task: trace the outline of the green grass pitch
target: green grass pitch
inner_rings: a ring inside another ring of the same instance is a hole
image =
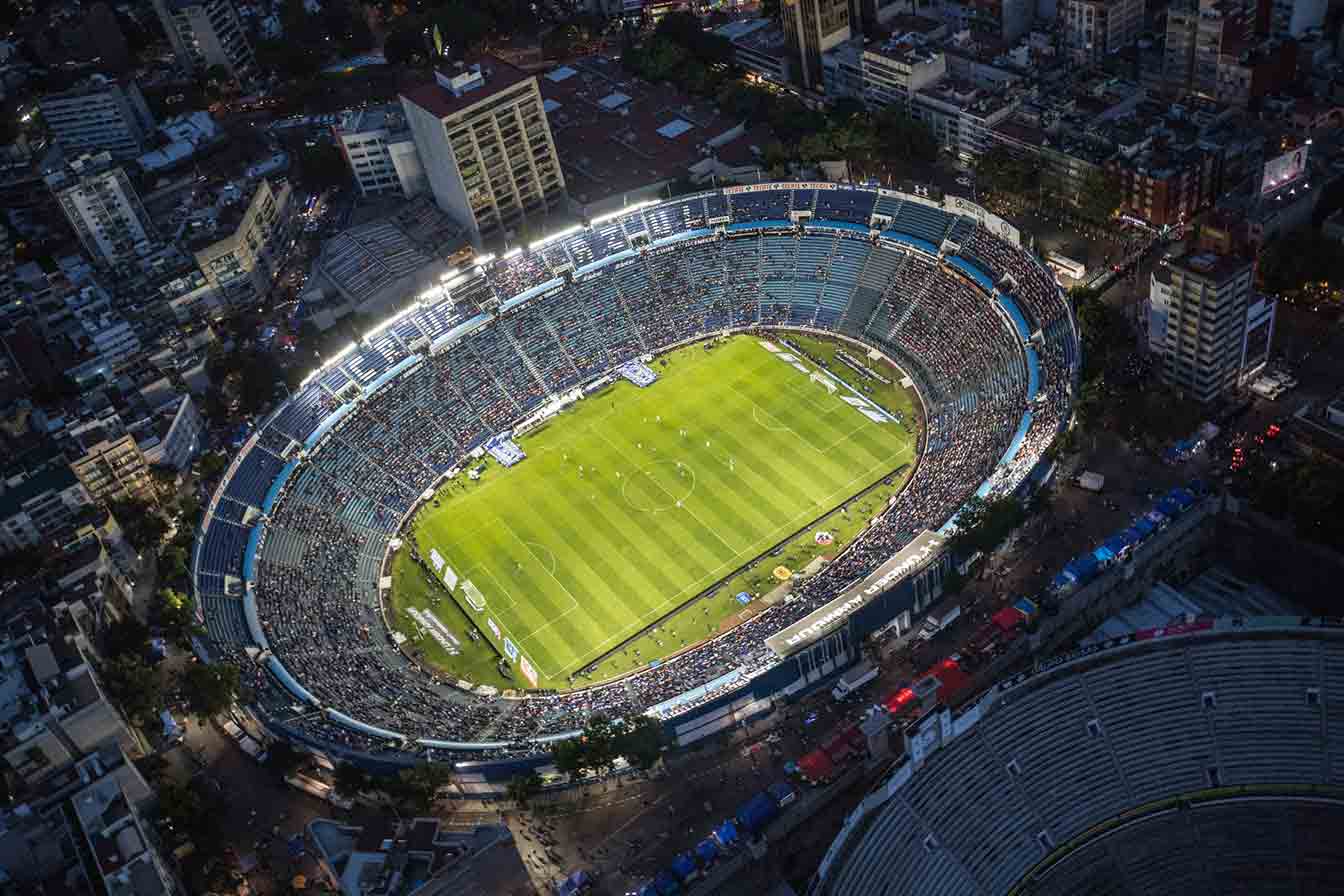
[[[404,550],[397,555],[389,609],[394,627],[412,639],[410,647],[447,674],[490,685],[528,686],[520,675],[502,680],[493,648],[465,636],[472,624],[484,633],[489,617],[537,668],[540,687],[569,687],[619,675],[697,642],[753,612],[734,599],[739,590],[762,594],[776,584],[770,574],[776,565],[799,566],[846,543],[905,481],[891,472],[913,463],[917,431],[913,391],[861,379],[834,362],[830,368],[905,421],[874,423],[825,387],[792,364],[780,359],[753,336],[736,336],[706,351],[702,344],[680,349],[653,363],[660,380],[643,390],[622,381],[581,401],[518,441],[529,457],[509,470],[488,460],[479,482],[460,475],[417,515],[411,532],[424,558],[435,548],[462,580],[469,580],[485,599],[485,611],[471,609],[460,583],[452,597],[423,573]],[[429,609],[461,641],[461,652],[451,656],[406,611]],[[571,676],[727,576],[728,580],[573,682]],[[826,341],[794,336],[810,353],[830,360],[837,346]],[[750,562],[809,523],[824,517],[774,555]],[[813,535],[819,528],[834,533],[836,544],[818,548]],[[837,509],[876,482],[853,506]]]

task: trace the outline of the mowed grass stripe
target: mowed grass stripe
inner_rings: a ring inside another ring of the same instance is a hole
[[[809,520],[828,511],[911,455],[910,436],[894,424],[875,424],[748,338],[739,338],[706,352],[700,347],[677,351],[658,384],[643,390],[621,383],[571,408],[520,443],[530,459],[507,471],[491,464],[483,482],[444,492],[442,505],[424,519],[417,538],[425,552],[436,546],[459,573],[479,564],[501,583],[481,583],[488,604],[508,633],[555,684],[659,615],[704,589]],[[490,592],[506,587],[519,604],[502,613],[502,597]]]

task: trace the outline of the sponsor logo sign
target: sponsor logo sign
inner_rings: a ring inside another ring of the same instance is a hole
[[[505,654],[511,662],[517,662],[519,657],[519,648],[507,637],[503,639],[503,646]]]
[[[500,629],[496,622],[491,618],[487,618],[487,627],[497,640],[503,637]]]
[[[925,531],[912,543],[885,564],[872,576],[798,622],[767,639],[766,644],[779,656],[791,655],[823,637],[872,600],[884,593],[903,578],[918,571],[941,555],[944,539],[930,531]]]
[[[457,575],[451,566],[445,566],[443,580],[446,587],[451,591],[455,590],[459,580]]]
[[[436,572],[441,572],[445,564],[445,560],[439,552],[435,549],[431,549],[430,554],[430,560],[432,565]]]

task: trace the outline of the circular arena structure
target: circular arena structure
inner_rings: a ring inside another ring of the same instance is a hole
[[[1335,697],[1344,692],[1344,630],[1338,619],[1294,618],[1212,618],[1095,643],[995,686],[958,712],[935,708],[906,736],[907,758],[850,815],[813,880],[809,896],[857,896],[878,893],[963,894],[1183,894],[1196,893],[1319,894],[1344,892],[1344,716]]]
[[[228,468],[207,509],[193,559],[193,575],[212,659],[239,664],[259,715],[277,732],[352,757],[394,762],[435,750],[489,757],[535,753],[553,738],[572,736],[590,715],[650,712],[683,732],[694,715],[731,706],[728,723],[852,659],[861,635],[928,602],[930,587],[909,588],[902,608],[876,597],[940,542],[936,536],[970,495],[1006,494],[1030,486],[1044,451],[1068,421],[1078,355],[1078,334],[1066,300],[1045,265],[1021,247],[1013,226],[969,203],[845,185],[789,183],[730,188],[634,207],[455,271],[324,365],[258,426]],[[919,394],[925,424],[913,477],[854,541],[782,602],[652,667],[596,687],[507,695],[449,680],[407,658],[384,623],[390,563],[408,519],[444,481],[513,427],[614,379],[622,365],[692,342],[738,331],[765,334],[776,329],[826,334],[887,359]],[[817,613],[862,584],[863,592],[812,626]],[[818,644],[795,654],[778,642]],[[865,630],[817,637],[861,622]]]

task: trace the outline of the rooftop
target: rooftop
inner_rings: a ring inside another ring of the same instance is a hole
[[[406,126],[404,113],[399,104],[388,104],[348,110],[342,115],[336,127],[338,135],[361,133],[381,130],[398,131]]]
[[[497,93],[527,81],[531,75],[496,57],[487,56],[469,64],[462,63],[460,68],[444,68],[436,72],[434,82],[406,90],[401,96],[440,118],[448,118],[461,112]],[[472,77],[473,70],[479,74],[479,78]]]
[[[1203,251],[1193,252],[1169,261],[1172,268],[1192,273],[1204,278],[1220,282],[1231,278],[1245,271],[1250,263],[1235,256],[1218,254],[1213,252]]]
[[[624,72],[618,60],[596,56],[555,69],[539,79],[551,127],[571,195],[583,204],[596,202],[604,198],[684,176],[691,165],[710,153],[716,144],[733,139],[740,122],[727,118],[714,104],[697,100],[669,85],[652,85]]]

